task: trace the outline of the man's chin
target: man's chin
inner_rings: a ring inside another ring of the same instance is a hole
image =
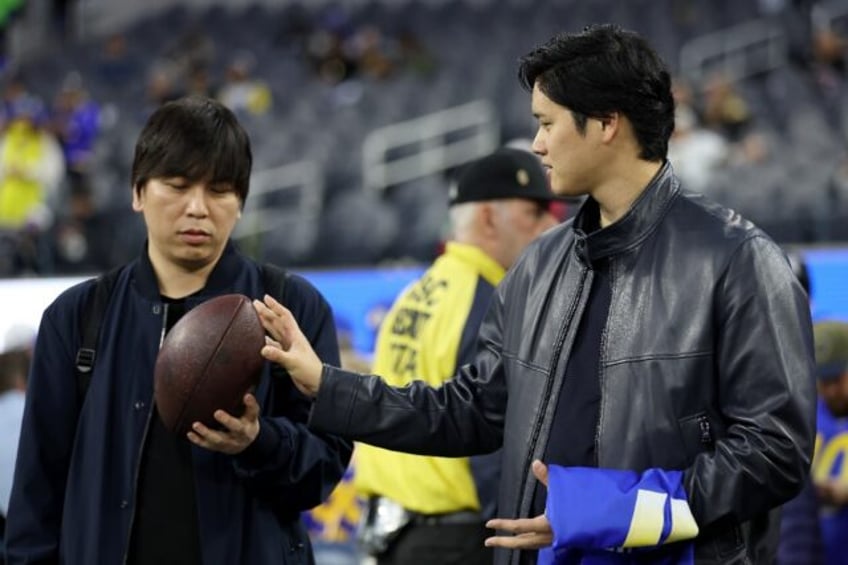
[[[582,189],[578,189],[570,186],[556,185],[552,183],[551,185],[551,189],[554,194],[560,198],[565,199],[578,199],[586,195],[587,191]]]
[[[187,271],[193,271],[200,270],[214,262],[216,258],[216,255],[207,251],[201,252],[198,249],[197,252],[192,252],[186,253],[176,259],[176,263],[182,268]]]

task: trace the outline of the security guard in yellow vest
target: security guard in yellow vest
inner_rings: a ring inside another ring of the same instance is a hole
[[[382,375],[391,385],[403,386],[416,377],[436,387],[454,375],[456,368],[472,359],[478,330],[496,285],[528,244],[557,221],[548,208],[554,197],[549,189],[546,174],[536,156],[522,149],[504,148],[467,166],[451,193],[451,219],[453,234],[444,252],[425,273],[399,296],[382,324],[375,350],[374,373]],[[500,453],[468,459],[416,456],[359,444],[356,449],[356,486],[369,502],[359,537],[370,554],[375,555],[379,565],[450,564],[474,565],[492,562],[491,548],[484,548],[485,520],[494,516]]]

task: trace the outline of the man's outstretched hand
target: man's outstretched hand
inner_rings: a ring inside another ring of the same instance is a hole
[[[550,524],[546,516],[542,514],[533,518],[519,519],[492,519],[487,522],[486,527],[511,533],[512,535],[491,537],[485,540],[485,545],[491,547],[500,547],[514,549],[539,549],[550,546],[553,541],[553,532]],[[536,478],[547,488],[548,482],[548,468],[541,461],[537,460],[532,463],[532,470]]]
[[[269,295],[264,295],[264,301],[254,300],[253,305],[264,327],[270,336],[266,338],[266,344],[260,352],[264,358],[281,366],[286,370],[299,390],[309,396],[315,396],[320,386],[323,364],[298,326],[291,312]]]

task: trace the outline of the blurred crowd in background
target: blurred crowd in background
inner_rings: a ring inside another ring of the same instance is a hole
[[[52,38],[22,60],[6,57],[3,68],[0,149],[0,277],[37,276],[98,272],[134,256],[143,240],[143,226],[130,209],[129,170],[135,136],[149,113],[161,102],[192,93],[217,97],[237,112],[252,136],[256,172],[303,160],[317,163],[321,176],[320,215],[302,219],[316,235],[308,243],[292,241],[301,233],[288,224],[262,234],[262,245],[250,249],[261,258],[296,267],[322,267],[428,261],[437,253],[443,234],[450,169],[376,192],[363,187],[362,141],[374,129],[475,100],[488,100],[496,109],[501,143],[534,135],[528,97],[515,78],[517,58],[549,35],[599,21],[612,21],[646,34],[676,71],[677,127],[670,149],[671,162],[690,189],[702,191],[749,216],[780,242],[804,244],[848,240],[848,85],[845,60],[848,5],[828,1],[828,18],[818,16],[820,3],[798,0],[727,0],[706,3],[693,0],[494,2],[456,0],[393,2],[286,2],[249,5],[192,7],[177,3],[102,35],[75,32],[68,2],[54,2],[59,14]],[[781,65],[742,77],[715,72],[693,78],[681,70],[681,51],[689,40],[753,21],[765,21],[783,32]]]

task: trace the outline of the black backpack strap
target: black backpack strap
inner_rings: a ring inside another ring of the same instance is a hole
[[[284,299],[284,294],[289,274],[286,270],[271,263],[265,263],[261,266],[264,289],[264,292],[272,296],[278,301],[282,303]]]
[[[120,271],[120,267],[99,276],[96,280],[93,288],[88,294],[80,321],[82,336],[81,345],[77,352],[75,363],[78,398],[81,406],[87,393],[96,356],[96,348],[101,324],[106,311],[114,284]]]
[[[264,288],[264,292],[272,296],[279,302],[283,303],[286,285],[289,274],[286,270],[271,263],[264,263],[261,267]],[[284,369],[279,365],[275,363],[270,363],[271,369],[271,374],[278,378],[284,377],[285,373]]]

